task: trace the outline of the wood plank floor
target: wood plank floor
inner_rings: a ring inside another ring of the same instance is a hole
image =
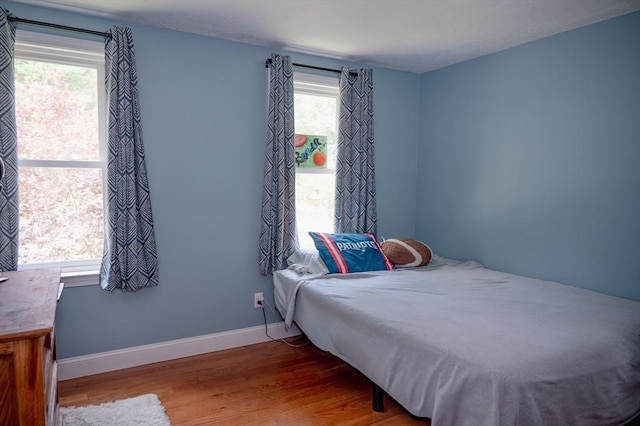
[[[363,375],[337,358],[316,348],[311,344],[295,348],[275,341],[243,347],[59,382],[60,406],[77,406],[95,404],[155,392],[163,404],[173,426],[188,425],[372,425],[429,425],[428,419],[415,418],[394,401],[385,396],[385,411],[381,413],[373,412],[371,406],[371,384]],[[294,344],[306,343],[306,337],[301,336],[288,340]]]

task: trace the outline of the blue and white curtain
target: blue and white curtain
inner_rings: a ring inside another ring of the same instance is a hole
[[[269,78],[268,113],[266,153],[262,207],[262,219],[259,261],[260,273],[265,275],[277,270],[286,268],[286,260],[298,247],[295,211],[295,189],[294,102],[293,65],[290,57],[272,54]]]
[[[106,80],[108,107],[107,124],[108,130],[107,211],[107,218],[105,225],[105,245],[100,275],[100,283],[103,288],[110,291],[117,289],[132,291],[158,284],[158,267],[156,246],[142,135],[135,59],[131,32],[130,28],[112,27],[110,31],[111,37],[105,40]]]
[[[17,132],[15,106],[14,59],[15,35],[16,27],[15,22],[8,22],[7,11],[0,7],[0,156],[4,161],[5,173],[2,183],[3,188],[0,192],[0,270],[9,271],[16,270],[18,265],[18,242],[19,220],[18,185],[17,162]]]
[[[343,66],[340,79],[340,108],[336,176],[336,185],[334,223],[334,233],[369,233],[376,234],[376,213],[374,167],[374,130],[372,69],[361,69],[354,72]]]

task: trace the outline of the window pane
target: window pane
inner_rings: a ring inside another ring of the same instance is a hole
[[[18,131],[18,155],[20,159],[39,160],[72,160],[99,161],[98,109],[97,104],[97,70],[92,68],[18,59],[15,62],[16,98],[16,115]]]
[[[335,175],[331,174],[310,174],[300,173],[296,175],[296,213],[299,241],[301,246],[313,246],[312,238],[307,234],[311,231],[332,232],[333,228],[333,213],[335,186]]]
[[[20,193],[29,195],[20,197],[19,264],[39,263],[91,259],[100,259],[102,255],[103,241],[103,192],[102,169],[94,169],[21,167],[19,177]]]
[[[302,247],[313,246],[313,241],[307,233],[311,231],[333,232],[334,197],[335,189],[335,172],[337,144],[337,110],[338,100],[337,96],[324,96],[296,91],[294,98],[295,106],[295,121],[297,134],[307,134],[327,136],[327,169],[313,170],[302,168],[296,168],[296,214],[299,242]]]
[[[295,111],[295,125],[297,134],[310,134],[327,136],[327,168],[335,170],[336,161],[337,139],[336,129],[337,105],[337,99],[333,97],[295,93],[294,97]]]

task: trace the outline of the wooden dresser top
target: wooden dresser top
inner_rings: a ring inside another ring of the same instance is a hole
[[[0,276],[10,278],[0,283],[0,342],[32,338],[47,334],[53,330],[60,279],[60,268],[55,268],[9,272],[2,272]]]

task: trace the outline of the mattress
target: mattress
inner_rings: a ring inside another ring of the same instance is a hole
[[[433,425],[617,425],[632,417],[640,408],[640,303],[552,282],[533,279],[491,270],[476,262],[459,262],[438,258],[427,267],[388,271],[322,275],[300,275],[288,269],[274,273],[274,291],[276,306],[288,325],[295,322],[316,346],[337,356],[360,371],[414,415],[431,418]]]

